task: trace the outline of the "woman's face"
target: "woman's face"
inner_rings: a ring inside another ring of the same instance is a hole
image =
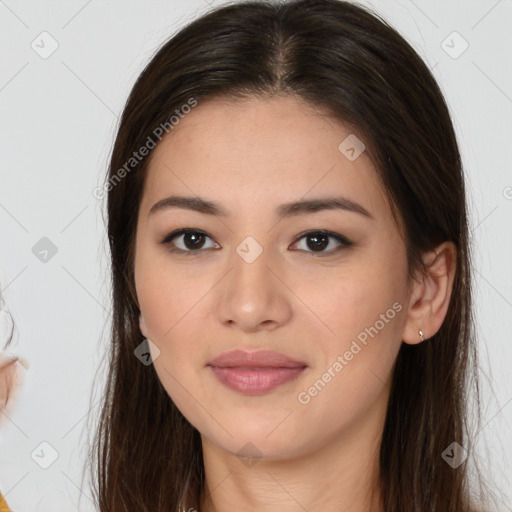
[[[154,367],[167,393],[189,422],[209,441],[231,453],[253,451],[255,456],[278,459],[304,455],[370,424],[370,419],[385,412],[392,366],[400,346],[408,300],[406,252],[375,171],[364,149],[345,125],[315,113],[292,97],[263,100],[254,98],[243,102],[204,101],[191,110],[153,151],[139,213],[136,237],[135,282],[142,315],[141,331],[153,344]],[[208,363],[222,353],[235,349],[250,351],[274,350],[304,364],[303,370],[223,370],[235,380],[252,381],[244,390],[227,387]],[[170,195],[211,202],[222,214],[169,205],[149,210]],[[359,206],[348,208],[283,207],[289,203],[340,198]],[[276,375],[295,377],[268,390],[257,386]],[[194,232],[169,239],[168,233],[185,228]],[[352,242],[348,245],[318,231],[328,231]]]

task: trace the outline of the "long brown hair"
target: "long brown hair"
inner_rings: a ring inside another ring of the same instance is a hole
[[[453,241],[457,248],[457,267],[450,304],[444,323],[435,335],[419,345],[402,344],[396,361],[380,453],[380,481],[386,512],[461,512],[471,510],[467,461],[453,469],[441,455],[455,441],[471,453],[472,441],[468,420],[469,396],[478,397],[477,359],[472,312],[471,260],[464,178],[457,140],[447,106],[440,89],[428,67],[403,37],[382,18],[363,6],[339,0],[295,0],[278,3],[264,0],[236,2],[216,8],[185,26],[158,50],[136,81],[122,113],[106,182],[109,245],[111,253],[113,317],[108,377],[92,453],[96,481],[95,498],[101,512],[176,512],[181,501],[198,509],[204,474],[200,433],[186,420],[166,393],[152,365],[144,366],[133,354],[144,338],[138,326],[139,309],[134,284],[134,240],[148,157],[132,162],[132,153],[152,141],[158,143],[156,128],[169,125],[170,117],[185,105],[208,98],[266,97],[293,94],[355,128],[366,145],[390,199],[397,225],[402,226],[407,250],[409,276],[423,269],[421,255],[444,241]]]

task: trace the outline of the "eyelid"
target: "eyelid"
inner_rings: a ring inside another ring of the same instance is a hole
[[[202,235],[213,240],[213,238],[204,231],[200,229],[192,228],[180,228],[169,233],[165,235],[160,239],[159,243],[163,245],[169,245],[174,238],[190,233],[194,233]],[[170,252],[182,253],[189,254],[194,254],[204,252],[204,249],[192,250],[185,250],[177,248],[173,248]],[[218,245],[215,241],[214,243]]]
[[[323,229],[309,229],[298,234],[291,245],[294,245],[309,235],[320,234],[324,235],[337,241],[340,245],[334,249],[327,251],[321,251],[320,252],[299,250],[302,252],[322,257],[332,255],[339,252],[339,250],[348,248],[355,244],[342,234]],[[213,242],[213,238],[206,232],[200,229],[192,228],[180,228],[165,235],[160,239],[159,243],[165,245],[170,244],[171,240],[179,236],[190,233],[197,233],[211,239]],[[190,250],[184,250],[177,248],[173,248],[171,252],[183,253],[188,254],[192,254],[204,252],[204,249]]]
[[[159,243],[164,244],[169,243],[171,239],[175,238],[179,235],[190,233],[190,232],[197,233],[204,235],[210,238],[212,238],[204,231],[199,229],[193,228],[180,228],[166,234],[160,239]]]
[[[339,242],[347,246],[353,245],[353,242],[343,235],[339,233],[328,230],[322,229],[309,229],[298,234],[293,244],[300,240],[308,235],[317,234],[322,234],[331,238],[333,238]]]
[[[302,252],[306,254],[310,257],[324,257],[335,256],[342,251],[351,247],[354,243],[343,235],[329,230],[321,229],[310,229],[299,234],[291,245],[295,245],[303,239],[310,235],[320,234],[337,241],[340,244],[332,250],[314,252],[316,251],[298,250]]]

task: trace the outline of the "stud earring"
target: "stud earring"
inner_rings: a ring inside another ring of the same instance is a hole
[[[422,342],[424,341],[424,334],[422,330],[421,329],[418,331]]]

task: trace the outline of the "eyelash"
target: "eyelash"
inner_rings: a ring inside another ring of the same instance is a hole
[[[313,235],[323,235],[333,239],[340,243],[341,245],[334,249],[327,251],[320,251],[318,252],[305,250],[304,252],[320,256],[320,257],[327,256],[337,253],[341,250],[346,249],[355,244],[340,234],[325,230],[312,230],[300,234],[293,244],[294,244],[307,237]],[[159,243],[163,245],[169,245],[174,238],[186,234],[194,234],[203,235],[210,238],[204,231],[190,228],[179,229],[164,236]],[[185,250],[174,247],[169,249],[169,252],[174,253],[183,253],[188,256],[197,253],[203,252],[203,249],[193,250]]]

